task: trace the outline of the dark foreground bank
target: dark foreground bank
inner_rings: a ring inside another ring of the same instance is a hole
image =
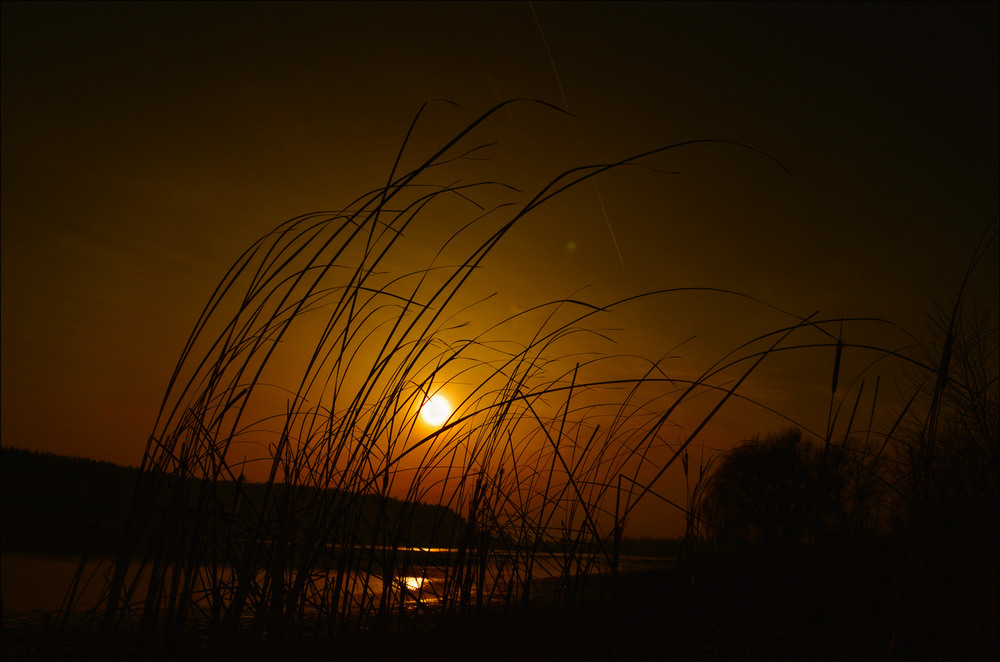
[[[703,660],[765,659],[769,660],[916,659],[995,659],[995,633],[974,620],[936,628],[912,628],[905,622],[887,622],[883,615],[890,611],[878,596],[893,600],[894,591],[868,586],[861,597],[860,588],[835,577],[815,578],[780,565],[724,565],[693,571],[681,568],[632,572],[613,582],[610,577],[595,578],[585,596],[563,597],[558,605],[542,598],[521,611],[430,614],[406,619],[402,626],[366,628],[332,639],[304,628],[293,641],[270,641],[256,637],[203,644],[181,652],[148,651],[142,658],[156,660],[365,660],[378,659],[505,660],[593,660],[618,659]],[[69,637],[56,637],[57,623],[37,616],[27,618],[4,614],[3,660],[92,660],[96,625],[76,630]],[[124,640],[106,659],[136,659],[136,651]],[[933,609],[934,605],[913,605],[921,609]]]

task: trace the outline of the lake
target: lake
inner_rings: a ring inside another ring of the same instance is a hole
[[[4,551],[0,555],[0,594],[2,594],[4,615],[59,610],[79,565],[80,557]],[[445,571],[431,563],[410,575],[398,578],[399,585],[405,588],[411,601],[419,601],[429,606],[439,601],[444,584]],[[96,605],[104,584],[103,572],[110,567],[108,558],[97,558],[88,562],[83,576],[90,581],[85,583],[79,604],[85,607]],[[542,580],[559,576],[564,556],[557,554],[544,554],[537,557],[532,573],[533,579]],[[620,569],[624,571],[662,566],[673,563],[674,559],[635,557],[629,556],[620,558]],[[367,584],[359,582],[356,591],[366,591],[370,594],[381,594],[382,582],[375,576],[366,578]],[[497,554],[491,564],[491,573],[504,564],[504,554]],[[443,556],[456,550],[429,550],[429,555]],[[335,579],[337,573],[330,571],[327,581]]]

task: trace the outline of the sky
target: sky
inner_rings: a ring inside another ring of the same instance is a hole
[[[341,208],[359,195],[384,184],[414,115],[428,103],[403,162],[411,164],[494,105],[513,98],[538,99],[567,109],[571,116],[531,102],[508,105],[481,128],[491,161],[456,164],[453,177],[497,179],[531,194],[571,167],[618,160],[659,147],[689,140],[716,140],[663,152],[642,168],[618,169],[571,191],[520,222],[486,262],[469,296],[493,294],[502,314],[571,295],[601,304],[644,292],[683,287],[720,288],[747,294],[799,316],[883,318],[920,337],[929,312],[954,297],[974,251],[998,209],[998,3],[534,3],[519,2],[375,3],[2,3],[2,18],[2,444],[136,465],[152,430],[171,372],[198,314],[226,270],[251,242],[289,218],[311,211]],[[704,292],[651,297],[616,309],[613,352],[663,359],[681,375],[696,375],[743,341],[788,324],[789,316],[743,299]],[[820,430],[828,398],[829,370],[792,358],[762,370],[746,388]],[[734,407],[698,440],[710,449],[725,448],[780,423]],[[995,243],[971,284],[971,292],[996,309],[998,270]],[[427,263],[450,220],[411,236],[413,264]],[[898,346],[912,341],[887,325],[869,324],[854,338]],[[637,531],[649,535],[676,534],[681,519],[649,513]],[[642,365],[622,358],[615,370]]]

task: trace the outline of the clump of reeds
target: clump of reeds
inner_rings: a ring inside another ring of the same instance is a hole
[[[400,166],[408,157],[409,132],[386,183],[335,211],[312,213],[286,221],[252,244],[226,273],[198,318],[167,387],[157,422],[146,447],[124,537],[107,574],[107,589],[97,612],[102,652],[126,638],[142,652],[199,645],[276,650],[305,636],[338,636],[370,627],[387,627],[418,614],[469,618],[488,609],[520,609],[542,594],[557,607],[590,598],[589,576],[616,571],[622,534],[638,504],[661,495],[657,484],[679,458],[688,469],[689,450],[720,410],[743,396],[741,388],[766,359],[788,350],[835,349],[834,394],[842,351],[872,349],[844,342],[837,329],[865,321],[789,315],[789,325],[743,344],[692,380],[669,376],[657,360],[635,377],[608,380],[597,370],[609,356],[573,356],[574,340],[602,336],[594,321],[620,303],[561,299],[518,315],[472,325],[468,284],[511,228],[555,196],[609,169],[640,163],[693,140],[656,149],[614,163],[576,168],[562,174],[529,196],[493,181],[443,184],[433,178],[443,167],[482,152],[475,133],[508,102],[487,111],[410,170]],[[398,272],[411,233],[433,232],[436,213],[459,219],[429,263]],[[422,402],[454,380],[464,382],[467,394],[445,426],[429,431],[416,418]],[[714,402],[678,443],[668,443],[665,432],[680,409],[695,400]],[[819,434],[826,455],[840,453],[834,425]],[[699,527],[698,496],[685,506],[694,531]],[[681,288],[636,295],[666,298]],[[520,330],[524,319],[537,320],[527,336]],[[712,296],[746,297],[736,292],[712,290]],[[852,430],[860,390],[845,427]]]
[[[933,318],[931,339],[893,350],[859,345],[836,338],[830,394],[830,417],[825,432],[794,428],[743,442],[704,465],[692,492],[687,545],[696,560],[750,558],[778,565],[780,574],[799,572],[795,580],[810,587],[809,603],[795,607],[814,618],[795,626],[811,631],[814,648],[799,654],[835,654],[849,657],[993,659],[997,648],[998,522],[1000,459],[1000,374],[996,322],[965,292],[969,281],[987,251],[996,251],[997,218],[993,219],[977,249],[953,305]],[[884,427],[872,425],[880,381],[872,384],[867,421],[862,404],[867,380],[856,381],[844,391],[839,381],[842,357],[851,349],[875,350],[876,360],[893,359],[905,368],[896,386],[902,398]]]

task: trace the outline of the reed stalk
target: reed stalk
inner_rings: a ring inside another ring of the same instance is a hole
[[[835,354],[828,425],[820,433],[833,475],[846,463],[864,389],[845,385],[842,363],[852,351],[929,369],[904,351],[845,341],[844,329],[882,321],[788,315],[789,324],[741,344],[694,378],[679,378],[654,361],[634,377],[608,379],[599,369],[615,356],[574,356],[576,341],[606,338],[595,322],[624,306],[694,292],[767,304],[740,292],[705,288],[672,288],[599,304],[568,297],[480,325],[470,321],[487,302],[467,301],[469,285],[510,230],[556,196],[612,169],[649,165],[652,157],[706,140],[682,141],[611,163],[569,169],[528,196],[493,180],[442,184],[434,175],[486,148],[475,136],[500,111],[518,103],[559,109],[539,101],[514,100],[486,111],[408,171],[409,142],[423,111],[414,119],[385,183],[338,210],[311,213],[286,221],[253,243],[226,272],[196,321],[168,384],[156,423],[146,446],[124,536],[111,566],[100,613],[99,654],[106,654],[127,636],[144,656],[162,648],[173,655],[203,639],[222,650],[278,651],[312,632],[334,637],[393,626],[419,614],[453,614],[469,620],[491,609],[521,610],[545,594],[558,607],[591,599],[589,578],[618,571],[621,541],[630,516],[642,502],[663,497],[658,488],[679,457],[687,477],[689,454],[719,412],[737,400],[775,411],[742,392],[763,363],[787,354],[831,347]],[[435,213],[466,214],[428,264],[400,272],[394,268],[408,252],[408,234],[432,232]],[[452,380],[464,383],[467,395],[445,425],[429,431],[417,419],[420,403]],[[702,510],[712,463],[703,464],[685,510],[692,546],[715,535]],[[664,433],[681,409],[705,399],[714,403],[674,447]],[[941,410],[952,364],[946,355],[955,342],[950,332],[935,384],[931,412]],[[886,480],[879,466],[893,431],[862,474],[867,484]],[[939,416],[932,414],[919,455],[924,463],[936,444]],[[528,335],[513,332],[529,319],[540,320]],[[432,587],[407,583],[407,577],[434,578]],[[842,402],[850,403],[846,420],[838,418]],[[486,206],[476,199],[511,196]],[[869,520],[855,512],[855,528]]]

